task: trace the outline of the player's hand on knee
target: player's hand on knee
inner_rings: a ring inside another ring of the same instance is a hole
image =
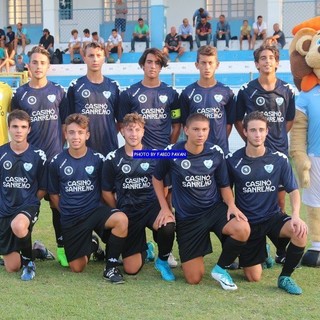
[[[169,222],[175,222],[175,218],[172,212],[169,208],[165,208],[167,209],[161,209],[155,221],[155,225],[159,228],[164,225],[164,226]]]

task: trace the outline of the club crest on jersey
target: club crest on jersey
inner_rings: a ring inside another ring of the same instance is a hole
[[[200,103],[202,100],[202,96],[200,94],[196,94],[193,98],[193,101],[196,103]]]
[[[131,171],[131,166],[127,164],[124,164],[121,169],[122,169],[122,172],[127,174],[128,173]]]
[[[258,97],[256,100],[256,104],[259,106],[263,106],[265,103],[265,98],[261,97]]]
[[[111,97],[111,92],[109,91],[103,91],[103,94],[106,99],[109,99],[110,95]]]
[[[26,171],[30,171],[33,166],[31,163],[24,163],[23,166]]]
[[[273,170],[274,166],[271,164],[267,165],[265,165],[264,168],[268,173],[271,173]]]
[[[145,162],[146,163],[141,163],[140,166],[144,171],[147,171],[149,167],[149,163]]]
[[[37,100],[35,96],[29,96],[27,100],[28,104],[33,105],[37,102]]]
[[[94,166],[87,166],[86,165],[85,170],[88,174],[92,174],[94,170]]]
[[[147,101],[147,96],[144,94],[140,94],[138,97],[138,101],[141,103],[146,103]]]
[[[223,96],[219,94],[216,94],[215,96],[214,94],[214,98],[218,103],[222,101],[223,97]]]
[[[166,103],[168,99],[169,98],[165,95],[161,95],[160,94],[159,99],[161,103]]]
[[[243,167],[242,165],[241,172],[243,175],[247,175],[251,173],[251,170],[250,166],[246,165],[244,165]]]
[[[189,160],[183,160],[181,163],[181,167],[184,169],[189,169],[191,166],[191,164]]]
[[[280,106],[283,104],[284,100],[285,99],[281,97],[277,97],[279,98],[276,98],[276,103],[279,107]]]
[[[66,168],[65,166],[64,173],[67,175],[71,175],[73,172],[73,168],[71,166],[67,166]]]
[[[213,163],[213,161],[211,160],[204,160],[203,162],[205,166],[209,169],[212,167]]]
[[[91,93],[88,89],[84,89],[81,94],[83,98],[88,98],[91,94]]]
[[[53,95],[48,95],[47,98],[52,104],[56,99],[56,95],[52,94]]]
[[[5,161],[4,161],[3,165],[4,169],[9,170],[12,168],[12,164],[11,161],[7,161],[9,160]]]

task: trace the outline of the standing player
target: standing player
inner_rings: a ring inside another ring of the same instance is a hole
[[[210,121],[210,131],[208,141],[221,147],[225,154],[229,153],[228,141],[228,137],[231,132],[232,126],[235,120],[235,102],[234,95],[231,89],[225,85],[219,82],[215,78],[215,73],[219,65],[218,57],[216,48],[209,45],[199,47],[197,54],[197,61],[195,64],[200,73],[200,79],[196,82],[186,87],[182,92],[179,99],[179,106],[181,113],[181,120],[184,126],[189,115],[195,113],[200,113],[206,116]]]
[[[16,272],[20,270],[22,264],[23,269],[21,279],[25,281],[32,280],[35,276],[35,267],[32,249],[31,237],[32,229],[38,218],[40,203],[41,198],[44,196],[47,182],[46,165],[46,157],[44,152],[40,149],[34,147],[27,142],[27,137],[30,130],[30,125],[31,121],[29,116],[25,111],[17,110],[11,113],[8,118],[8,127],[12,141],[0,147],[0,181],[1,185],[0,198],[0,222],[1,226],[0,230],[0,252],[3,256],[5,267],[8,272]]]
[[[250,281],[259,281],[262,273],[262,264],[266,258],[266,234],[272,238],[286,238],[290,239],[285,262],[278,280],[278,287],[292,294],[302,294],[301,290],[290,277],[302,257],[307,240],[307,225],[299,218],[300,204],[300,196],[297,184],[288,159],[282,152],[273,151],[264,145],[268,132],[267,119],[260,112],[256,111],[245,116],[243,124],[245,137],[247,142],[246,147],[239,150],[233,155],[228,157],[228,164],[231,180],[235,185],[235,198],[237,207],[247,216],[251,229],[251,235],[239,258],[240,264],[243,268],[246,278]],[[293,212],[291,217],[282,213],[277,201],[278,187],[280,183],[289,194]]]
[[[112,209],[102,204],[101,199],[101,174],[104,157],[86,146],[86,142],[89,138],[89,119],[85,116],[78,113],[67,116],[65,130],[65,137],[70,147],[52,159],[49,168],[49,184],[48,191],[53,202],[61,211],[61,218],[62,232],[64,239],[66,255],[72,272],[82,272],[88,263],[90,256],[97,248],[92,248],[92,232],[95,231],[103,241],[108,243],[108,250],[107,261],[103,276],[107,280],[113,283],[124,283],[122,275],[116,266],[127,234],[128,219],[125,214],[116,209]]]
[[[236,106],[236,121],[235,125],[238,132],[245,142],[246,138],[243,131],[243,126],[242,121],[245,115],[253,111],[261,111],[267,117],[269,125],[269,132],[266,141],[266,146],[273,150],[280,151],[288,156],[288,141],[287,134],[292,127],[295,114],[295,96],[293,88],[287,83],[281,80],[276,77],[276,71],[279,65],[279,51],[276,47],[264,45],[254,51],[254,58],[256,67],[260,73],[258,78],[242,86],[238,94]],[[275,245],[278,249],[276,258],[276,262],[283,263],[285,259],[285,253],[286,239],[281,245]],[[285,192],[283,188],[279,188],[279,205],[282,211],[285,212]]]
[[[31,126],[32,130],[28,136],[28,142],[35,146],[45,151],[49,162],[56,154],[61,152],[63,148],[62,133],[62,127],[67,114],[67,103],[65,91],[61,86],[48,80],[46,75],[50,65],[50,54],[43,47],[39,46],[31,49],[29,68],[31,75],[31,80],[26,84],[18,88],[12,99],[12,110],[19,109],[26,111],[31,118]],[[60,215],[59,211],[50,204],[57,245],[57,256],[58,260],[62,266],[68,266],[64,252],[62,234],[61,236]]]
[[[192,114],[188,118],[184,129],[188,139],[172,146],[172,150],[187,150],[187,159],[166,159],[158,162],[154,172],[153,183],[161,208],[158,219],[159,225],[163,223],[167,217],[172,215],[165,197],[163,186],[163,180],[167,173],[171,175],[173,205],[176,211],[176,231],[182,268],[186,281],[191,284],[199,284],[204,274],[204,256],[212,252],[210,237],[210,232],[214,232],[222,243],[222,252],[216,265],[211,272],[212,277],[220,283],[224,290],[237,290],[236,286],[226,269],[235,259],[239,255],[249,236],[250,230],[247,219],[235,205],[233,195],[229,183],[226,163],[221,148],[206,141],[209,134],[209,119],[201,114]]]
[[[91,42],[84,49],[84,61],[87,66],[87,74],[70,84],[67,95],[69,104],[69,114],[78,113],[83,114],[89,117],[91,125],[90,130],[90,137],[87,143],[88,147],[99,152],[105,156],[110,152],[118,148],[117,131],[116,120],[118,116],[118,111],[119,89],[117,83],[102,75],[102,69],[105,59],[104,49],[99,43]]]
[[[8,137],[7,118],[7,114],[10,110],[11,105],[12,91],[11,87],[6,83],[2,82],[0,82],[0,146],[8,142]]]
[[[147,227],[155,232],[159,251],[158,257],[155,263],[155,268],[160,271],[162,278],[166,281],[174,281],[175,277],[172,272],[168,263],[168,258],[173,246],[175,225],[173,215],[167,216],[159,225],[159,215],[160,207],[155,194],[152,184],[152,173],[156,163],[155,159],[138,159],[134,157],[134,150],[151,150],[147,146],[142,144],[142,140],[145,122],[142,116],[135,113],[125,115],[122,125],[121,132],[125,140],[125,145],[114,152],[109,153],[103,167],[102,176],[102,180],[103,198],[108,205],[113,208],[118,208],[128,216],[129,222],[128,235],[124,249],[122,253],[124,269],[126,273],[134,275],[138,273],[142,267],[145,260],[145,253],[147,248],[145,228]],[[116,189],[116,195],[113,193]]]

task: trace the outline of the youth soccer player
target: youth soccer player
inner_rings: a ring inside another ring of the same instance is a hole
[[[5,268],[8,272],[18,272],[22,266],[22,271],[21,280],[27,281],[32,280],[35,276],[35,269],[34,258],[32,250],[31,235],[33,227],[38,218],[40,202],[45,193],[47,181],[46,162],[46,155],[42,150],[31,145],[27,142],[27,137],[30,131],[30,125],[31,121],[29,115],[25,112],[21,110],[17,110],[8,115],[8,128],[12,141],[0,147],[0,181],[1,185],[0,196],[0,252],[3,256]]]
[[[90,129],[90,137],[87,143],[88,147],[99,152],[105,156],[110,152],[118,148],[117,129],[116,121],[118,117],[119,88],[116,82],[102,75],[102,69],[105,59],[104,47],[94,41],[86,45],[83,51],[84,55],[83,59],[87,66],[87,74],[73,82],[70,86],[67,93],[69,108],[68,114],[79,113],[88,116],[91,124]]]
[[[216,48],[208,45],[199,48],[197,52],[197,60],[195,64],[200,74],[199,80],[186,87],[182,92],[179,98],[179,106],[181,113],[181,120],[184,126],[189,115],[195,113],[200,113],[206,116],[210,121],[210,131],[208,141],[221,147],[225,154],[229,153],[228,141],[228,137],[231,132],[232,126],[235,121],[235,101],[233,91],[228,87],[215,79],[215,73],[219,66],[218,56]]]
[[[251,232],[249,239],[242,251],[239,260],[248,281],[259,281],[262,273],[262,264],[266,258],[266,235],[275,238],[286,238],[290,239],[285,262],[278,280],[278,287],[291,294],[302,294],[302,289],[292,280],[291,275],[302,257],[307,240],[307,225],[299,218],[300,204],[300,196],[297,184],[287,156],[279,151],[275,151],[265,146],[268,133],[268,121],[258,110],[245,116],[243,124],[243,132],[247,142],[246,146],[227,158],[228,167],[231,179],[235,187],[235,199],[237,207],[246,215],[250,224]],[[284,189],[289,195],[292,208],[292,213],[291,217],[281,212],[277,199],[279,185],[283,185]]]
[[[1,110],[0,115],[0,146],[8,142],[8,137],[7,118],[7,113],[10,111],[12,94],[12,89],[7,83],[1,82],[0,83],[0,106]]]
[[[128,220],[125,214],[116,209],[105,206],[101,201],[101,172],[104,158],[101,154],[94,151],[86,146],[86,142],[89,138],[89,120],[85,115],[73,114],[68,116],[65,122],[65,137],[70,147],[52,159],[49,168],[49,184],[48,191],[53,202],[60,210],[62,231],[67,259],[72,272],[82,272],[88,263],[90,255],[97,249],[92,247],[92,231],[96,232],[104,243],[108,243],[108,250],[106,266],[102,276],[107,280],[116,284],[124,282],[122,274],[117,267],[118,259],[125,241],[127,234]]]
[[[209,119],[204,115],[196,113],[188,117],[184,130],[188,140],[179,142],[172,146],[171,150],[187,150],[187,159],[165,159],[158,162],[153,175],[153,185],[161,207],[158,220],[160,226],[172,213],[165,198],[163,187],[163,180],[168,172],[172,181],[172,200],[175,210],[177,239],[182,268],[186,281],[191,284],[199,284],[205,272],[204,267],[204,256],[212,252],[212,247],[210,239],[210,232],[214,232],[222,243],[222,252],[217,263],[211,271],[212,277],[220,283],[224,290],[237,290],[236,286],[226,269],[235,259],[239,255],[249,236],[250,230],[247,219],[235,205],[233,195],[229,183],[227,168],[222,149],[216,145],[206,142],[209,134]]]
[[[160,271],[162,278],[166,281],[174,281],[175,277],[172,272],[168,263],[168,258],[173,246],[175,225],[173,214],[167,215],[160,225],[159,220],[158,222],[160,209],[152,184],[152,173],[156,163],[155,159],[134,158],[134,151],[143,150],[150,150],[150,148],[142,143],[145,121],[142,116],[135,113],[131,113],[126,115],[123,119],[121,132],[125,140],[125,145],[117,150],[109,153],[103,167],[102,176],[102,180],[103,198],[108,205],[113,208],[118,208],[128,216],[129,222],[128,234],[124,248],[122,253],[124,269],[126,273],[133,275],[138,273],[142,267],[145,260],[147,246],[145,228],[147,227],[155,232],[159,251],[158,257],[155,263],[155,268]]]
[[[50,66],[50,55],[48,51],[40,46],[31,48],[29,68],[31,74],[31,78],[29,82],[18,88],[12,99],[12,110],[19,109],[26,111],[31,118],[31,130],[28,136],[28,142],[35,146],[44,150],[49,161],[57,154],[63,150],[62,129],[67,113],[67,103],[65,91],[61,86],[48,80],[47,73]],[[68,266],[64,253],[60,222],[60,212],[50,204],[57,245],[57,258],[61,265]]]

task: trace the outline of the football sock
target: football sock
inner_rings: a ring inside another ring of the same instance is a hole
[[[277,242],[276,252],[277,256],[285,256],[286,254],[286,250],[287,246],[290,241],[290,239],[288,238],[278,238],[278,244]]]
[[[55,208],[51,208],[52,214],[52,221],[55,233],[56,241],[58,247],[63,247],[64,245],[62,233],[61,228],[60,216],[60,212],[56,209]]]
[[[21,249],[22,263],[23,265],[27,265],[29,261],[33,260],[32,254],[32,250],[31,235],[30,230],[26,236],[22,238],[18,238],[19,245]]]
[[[243,247],[246,243],[241,241],[236,240],[229,236],[230,237],[227,237],[223,244],[223,246],[221,254],[217,263],[220,267],[224,269],[232,264],[237,257],[239,256]]]
[[[126,238],[124,237],[119,237],[111,233],[108,242],[108,246],[106,268],[117,267],[118,265],[118,260],[123,248]]]
[[[161,260],[167,261],[170,253],[172,249],[174,238],[175,223],[174,222],[170,222],[166,224],[166,226],[163,225],[162,227],[158,229],[157,233],[157,241],[159,253],[158,256]]]
[[[297,266],[303,255],[304,251],[304,247],[299,247],[290,242],[290,243],[287,249],[286,259],[281,273],[280,276],[291,276],[294,270]]]

